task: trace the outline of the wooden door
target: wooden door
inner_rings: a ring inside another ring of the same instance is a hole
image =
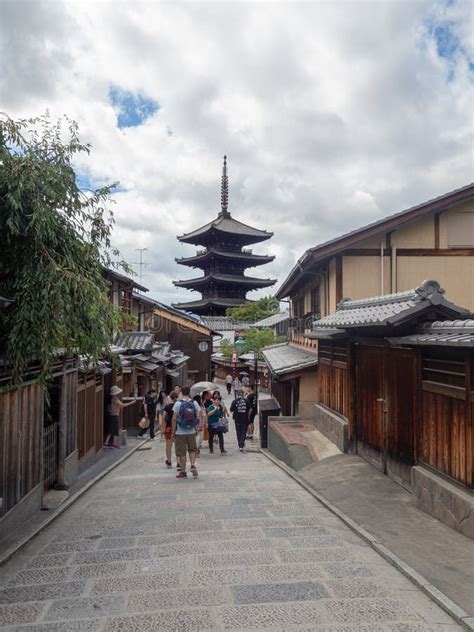
[[[386,473],[392,478],[407,488],[411,488],[411,468],[414,463],[414,444],[417,401],[416,386],[417,382],[415,357],[413,349],[387,348],[384,357],[385,396],[386,428],[384,439],[385,463]]]
[[[384,350],[383,346],[360,344],[356,348],[356,448],[358,453],[380,469],[385,470],[384,429]]]

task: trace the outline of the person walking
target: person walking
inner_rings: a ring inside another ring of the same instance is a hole
[[[118,396],[122,393],[122,389],[115,385],[111,387],[110,392],[109,401],[107,409],[107,435],[102,448],[109,449],[121,449],[119,445],[114,442],[114,436],[119,437],[119,419],[120,411],[124,408],[133,405],[136,401],[136,397],[131,401],[125,404],[121,400]]]
[[[172,461],[171,463],[173,439],[172,434],[172,429],[173,407],[178,397],[176,392],[172,391],[169,396],[170,403],[166,404],[163,411],[161,426],[161,431],[165,439],[165,452],[166,458],[165,463],[168,468],[172,468]]]
[[[244,389],[248,388],[250,384],[250,381],[248,375],[244,374],[243,374],[241,382]]]
[[[242,383],[238,377],[237,377],[233,380],[232,385],[234,392],[234,398],[236,399],[240,396],[242,389]]]
[[[207,409],[207,420],[209,435],[208,441],[209,447],[209,451],[212,455],[213,451],[214,436],[217,437],[221,454],[227,454],[227,452],[224,448],[224,434],[222,430],[218,430],[217,427],[221,419],[226,417],[227,410],[223,404],[220,395],[214,395],[214,399]]]
[[[197,450],[196,457],[199,458],[200,456],[200,449],[202,445],[203,439],[203,434],[205,423],[206,416],[205,409],[203,402],[202,397],[206,391],[201,395],[198,394],[193,397],[193,400],[198,404],[200,408],[200,412],[198,424],[196,428],[196,442]]]
[[[257,400],[255,392],[250,391],[246,398],[248,403],[249,409],[249,422],[246,439],[253,440],[254,424],[254,420],[257,413]]]
[[[159,416],[158,408],[159,402],[157,391],[154,387],[148,393],[145,398],[144,406],[145,410],[145,416],[148,420],[149,424],[148,428],[142,428],[137,435],[137,439],[143,439],[148,430],[150,434],[150,440],[154,441],[155,433],[155,427],[156,421]]]
[[[227,392],[230,396],[231,392],[233,379],[231,375],[229,373],[225,378],[225,383],[227,390]]]
[[[244,397],[241,390],[238,397],[232,402],[230,410],[233,414],[236,430],[238,444],[240,452],[244,451],[246,437],[249,420],[248,413],[249,415],[249,405],[247,401]]]
[[[190,390],[189,386],[183,386],[181,390],[181,399],[176,401],[173,407],[172,430],[172,435],[175,440],[175,447],[176,455],[180,463],[181,469],[176,476],[178,478],[187,478],[186,465],[186,455],[188,452],[191,465],[190,469],[193,477],[197,477],[198,473],[195,463],[197,450],[196,439],[196,430],[201,412],[199,404],[190,398]]]

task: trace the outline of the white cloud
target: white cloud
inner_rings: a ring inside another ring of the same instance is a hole
[[[304,249],[351,229],[463,185],[472,180],[472,89],[471,4],[467,2],[211,3],[149,3],[5,2],[0,3],[0,55],[0,108],[13,116],[36,115],[49,107],[54,116],[64,113],[79,121],[83,139],[93,144],[93,154],[78,165],[83,173],[97,182],[120,180],[123,191],[116,195],[114,240],[129,261],[137,261],[135,248],[147,247],[148,265],[143,282],[159,300],[190,300],[197,295],[173,288],[172,279],[192,277],[197,272],[175,264],[174,257],[192,254],[193,248],[179,244],[175,237],[209,221],[219,211],[221,156],[229,155],[230,209],[238,219],[274,232],[272,240],[254,247],[255,252],[272,252],[278,256],[272,264],[249,272],[282,281]],[[111,85],[157,102],[161,108],[140,127],[120,129],[109,95]],[[440,55],[437,25],[446,25],[457,46],[453,55]]]

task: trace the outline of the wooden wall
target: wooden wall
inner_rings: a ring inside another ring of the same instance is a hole
[[[348,347],[346,343],[340,343],[324,341],[319,341],[319,356],[318,370],[319,378],[319,401],[333,410],[347,417],[350,415],[350,398],[348,364]]]
[[[35,384],[26,384],[19,388],[0,395],[0,496],[2,500],[2,505],[0,509],[0,516],[4,514],[16,504],[41,482],[42,478],[41,466],[42,462],[42,439],[44,411],[43,407],[44,395],[43,388]]]
[[[421,423],[419,429],[418,460],[469,487],[474,487],[473,475],[474,405],[474,362],[471,354],[454,351],[441,350],[437,348],[423,353],[421,361],[422,369],[421,377],[422,405]]]
[[[211,335],[207,335],[161,316],[155,319],[153,323],[154,326],[152,330],[157,341],[168,341],[173,349],[180,350],[191,358],[187,362],[190,382],[209,381],[211,378],[211,361],[213,340]],[[199,350],[199,342],[206,342],[208,347],[206,351]]]
[[[98,372],[91,371],[87,374],[79,374],[77,390],[78,430],[78,440],[79,460],[97,452],[102,449],[104,437],[104,395],[103,376]]]

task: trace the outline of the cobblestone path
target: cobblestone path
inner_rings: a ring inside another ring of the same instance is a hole
[[[211,454],[203,447],[199,479],[181,480],[164,467],[162,443],[147,444],[95,486],[0,571],[0,626],[1,630],[43,631],[202,631],[206,630],[339,631],[445,632],[461,628],[325,508],[258,452],[239,453],[229,432],[229,455]]]

